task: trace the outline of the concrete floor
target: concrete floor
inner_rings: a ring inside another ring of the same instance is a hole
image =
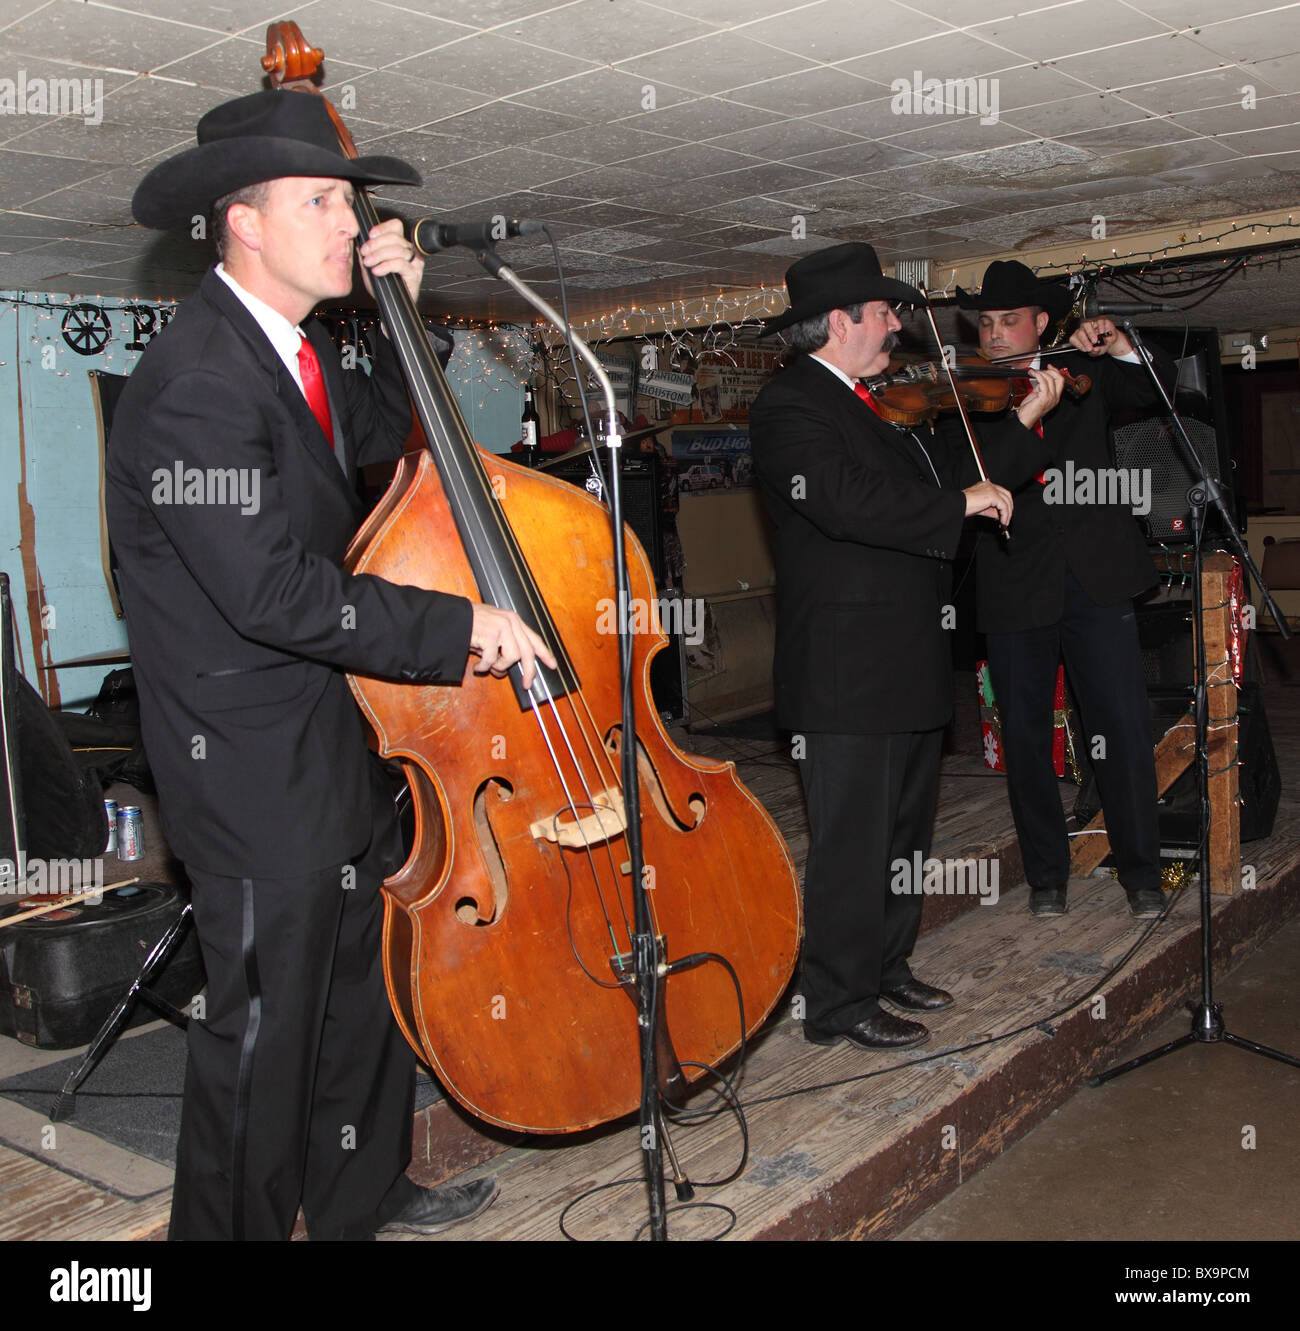
[[[1300,1240],[1300,1155],[1294,1142],[1300,1070],[1225,1044],[1188,1047],[1096,1089],[1086,1088],[1005,1153],[897,1237],[902,1240]],[[1229,1032],[1300,1058],[1300,918],[1292,919],[1213,990]],[[1191,1018],[1182,1013],[1136,1047],[1116,1051],[1115,1064],[1187,1033]]]

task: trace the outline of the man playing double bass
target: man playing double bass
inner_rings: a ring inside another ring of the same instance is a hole
[[[497,1194],[494,1180],[423,1191],[404,1176],[411,1152],[414,1060],[390,1013],[381,971],[379,882],[400,860],[391,798],[371,757],[344,671],[415,681],[460,681],[473,653],[476,671],[502,676],[518,662],[528,686],[536,658],[554,664],[540,639],[511,612],[342,570],[343,554],[363,515],[353,487],[359,464],[399,457],[411,420],[397,362],[380,335],[373,374],[344,373],[322,328],[305,320],[320,301],[350,293],[355,245],[364,276],[399,274],[415,297],[424,265],[393,220],[359,241],[351,191],[370,183],[420,184],[416,171],[394,158],[343,158],[322,98],[277,90],[219,105],[198,123],[198,146],[158,165],[138,187],[132,209],[142,225],[173,229],[209,216],[221,262],[145,353],[122,395],[107,455],[107,506],[141,703],[142,725],[169,845],[186,866],[208,983],[204,1016],[192,1019],[170,1237],[287,1239],[301,1204],[310,1238],[369,1238],[382,1227],[432,1233],[481,1212]]]

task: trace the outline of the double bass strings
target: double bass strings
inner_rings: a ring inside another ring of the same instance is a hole
[[[552,764],[565,796],[567,809],[573,815],[575,827],[582,828],[578,807],[585,807],[596,812],[595,795],[586,778],[559,713],[557,702],[550,694],[549,686],[543,682],[548,697],[544,704],[554,713],[558,729],[587,801],[583,806],[576,802],[565,778],[561,763],[537,701],[530,701],[544,743],[551,757]],[[588,862],[596,892],[615,953],[621,951],[589,839],[583,837],[583,852]],[[596,977],[579,956],[570,923],[568,930],[571,948],[580,967],[595,982],[603,987],[617,987],[616,983],[607,985]],[[572,899],[573,880],[562,847],[557,839],[556,846],[570,889],[570,903]],[[579,730],[587,746],[589,754],[599,769],[599,763],[585,726],[579,723]],[[630,939],[631,933],[621,895],[615,892],[625,931]],[[609,839],[605,837],[604,848],[612,872],[616,871]],[[562,808],[552,815],[552,826],[558,831]],[[566,906],[566,918],[571,918]]]
[[[483,462],[463,428],[447,432],[461,444],[439,454],[444,487],[455,487],[467,502],[476,491],[484,502],[478,505],[466,502],[461,510],[467,520],[457,525],[462,540],[476,558],[478,567],[489,567],[494,544],[489,533],[477,525],[486,512],[496,529],[496,553],[504,550],[528,605],[520,606],[504,586],[478,590],[526,617],[543,633],[560,661],[568,661],[557,629],[543,602],[498,503]],[[602,764],[607,767],[604,786],[622,786],[601,744],[593,742],[594,718],[580,691],[585,722],[568,693],[574,719],[597,776],[589,782],[544,671],[539,670],[528,699],[574,825],[581,829],[580,807],[597,811],[595,785],[599,787]],[[387,299],[380,304],[396,304],[386,325],[405,353],[402,359],[419,384],[413,386],[416,402],[446,400],[436,384],[441,375],[409,292],[401,281],[381,279]],[[597,899],[616,953],[630,950],[632,932],[621,893],[617,890],[618,872],[608,837],[603,840],[627,944],[621,946],[591,844],[583,845]],[[576,799],[540,707],[549,707],[573,768],[574,778],[585,800]],[[360,220],[368,229],[379,221],[368,195],[360,190],[353,203]],[[570,939],[576,961],[595,983],[604,985],[578,956],[570,925]],[[570,870],[559,847],[567,878]]]

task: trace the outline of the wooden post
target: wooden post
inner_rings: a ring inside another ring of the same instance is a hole
[[[1202,584],[1208,681],[1210,798],[1209,865],[1211,892],[1230,895],[1240,889],[1240,827],[1237,803],[1237,691],[1232,676],[1229,653],[1231,631],[1228,585],[1235,561],[1227,554],[1215,553],[1205,559]],[[1195,762],[1195,715],[1189,711],[1161,739],[1155,749],[1157,789],[1161,795]],[[1103,814],[1098,814],[1074,840],[1071,859],[1071,877],[1088,877],[1110,851]]]
[[[1231,629],[1228,585],[1234,566],[1233,557],[1220,552],[1205,559],[1202,582],[1209,727],[1209,789],[1210,797],[1209,866],[1211,891],[1222,894],[1233,894],[1240,888],[1240,823],[1238,807],[1238,746],[1237,693],[1230,660]]]

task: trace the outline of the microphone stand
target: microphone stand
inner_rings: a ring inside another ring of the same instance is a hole
[[[640,1134],[649,1198],[651,1239],[657,1241],[667,1240],[662,1141],[667,1142],[660,1110],[658,1057],[656,1038],[661,976],[668,973],[654,936],[644,884],[639,783],[637,777],[638,740],[636,735],[630,592],[627,573],[621,494],[620,453],[622,444],[612,383],[600,361],[556,310],[517,276],[489,245],[475,251],[475,257],[486,270],[509,285],[567,337],[592,370],[603,390],[610,424],[606,442],[611,454],[607,487],[613,535],[615,584],[620,612],[618,618],[619,658],[622,709],[621,768],[634,913],[633,966],[637,997],[641,1071]],[[592,440],[593,461],[599,444]]]
[[[1191,474],[1199,476],[1188,492],[1194,541],[1193,611],[1196,646],[1195,675],[1195,743],[1198,799],[1199,883],[1201,922],[1201,998],[1188,1006],[1193,1016],[1189,1033],[1089,1079],[1093,1088],[1193,1043],[1228,1043],[1300,1069],[1300,1059],[1233,1034],[1225,1028],[1221,1005],[1213,1002],[1212,931],[1208,835],[1210,819],[1208,734],[1208,677],[1204,634],[1202,574],[1203,562],[1202,540],[1207,502],[1214,505],[1226,529],[1232,546],[1261,589],[1263,598],[1284,640],[1292,635],[1272,596],[1261,578],[1224,502],[1219,482],[1209,477],[1155,368],[1151,354],[1129,318],[1121,324],[1143,363],[1174,424],[1180,450]]]

